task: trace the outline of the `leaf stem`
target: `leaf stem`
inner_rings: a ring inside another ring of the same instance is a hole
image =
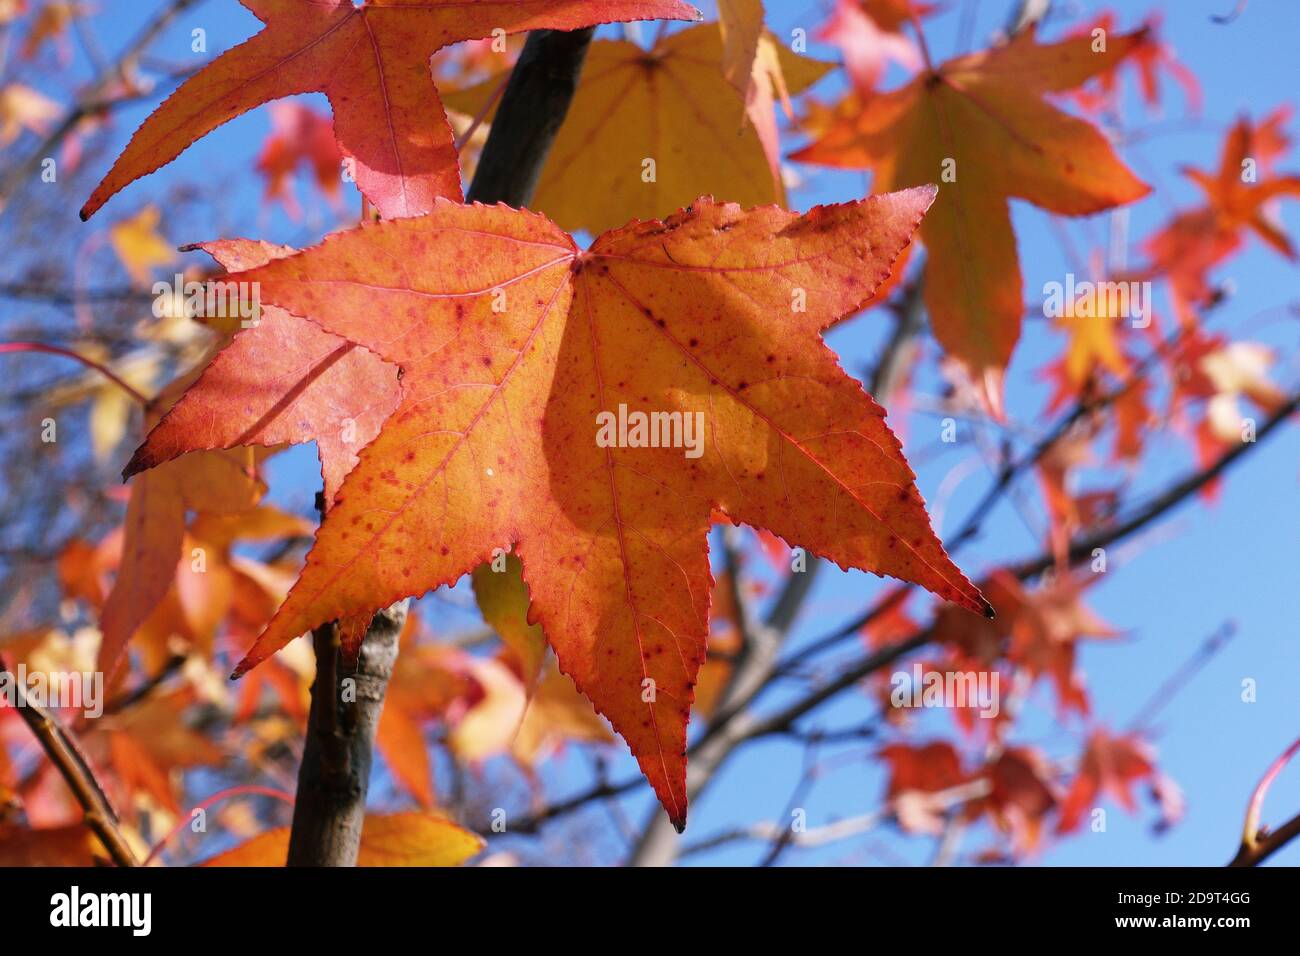
[[[934,65],[922,27],[919,15],[915,10],[909,7],[908,15],[912,26],[917,38],[926,70],[930,74],[937,74]]]

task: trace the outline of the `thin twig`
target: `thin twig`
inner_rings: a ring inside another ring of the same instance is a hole
[[[122,389],[133,399],[143,406],[147,406],[150,400],[105,365],[67,348],[35,342],[0,342],[0,354],[33,353],[49,354],[73,359],[90,369],[97,372]]]
[[[65,781],[82,809],[86,825],[98,838],[116,865],[123,867],[137,866],[136,858],[119,827],[119,822],[104,791],[89,765],[65,731],[44,709],[33,704],[26,698],[26,691],[10,668],[5,658],[0,655],[0,675],[7,677],[13,688],[18,711],[48,757]]]

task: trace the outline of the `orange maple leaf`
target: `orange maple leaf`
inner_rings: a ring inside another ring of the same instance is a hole
[[[1165,71],[1181,88],[1189,110],[1194,114],[1200,114],[1203,104],[1203,94],[1195,74],[1177,59],[1170,44],[1162,39],[1163,15],[1156,11],[1144,19],[1139,42],[1133,50],[1129,64],[1137,74],[1140,92],[1147,108],[1153,109],[1161,105],[1160,74]],[[1085,88],[1078,92],[1077,98],[1084,108],[1094,112],[1115,106],[1119,99],[1118,71],[1099,76],[1096,90]],[[1090,37],[1100,30],[1105,36],[1114,33],[1116,28],[1116,14],[1108,10],[1075,32],[1079,36]]]
[[[1134,734],[1112,734],[1098,727],[1090,736],[1077,773],[1069,791],[1061,802],[1061,815],[1057,828],[1057,833],[1068,833],[1080,824],[1099,794],[1106,794],[1114,798],[1129,813],[1136,812],[1136,804],[1131,791],[1133,784],[1144,779],[1154,781],[1159,779],[1153,750]]]
[[[929,255],[924,293],[936,336],[946,349],[965,363],[993,410],[1001,410],[1002,374],[1018,341],[1023,307],[1022,279],[1007,200],[1015,196],[1062,215],[1086,215],[1139,199],[1149,191],[1118,158],[1105,136],[1089,123],[1060,111],[1045,99],[1047,94],[1064,92],[1113,67],[1141,41],[1141,33],[1110,37],[1104,51],[1095,52],[1086,37],[1040,45],[1028,29],[1004,46],[964,56],[925,71],[901,89],[861,99],[859,110],[841,109],[819,140],[794,155],[798,161],[874,170],[873,191],[881,192],[938,181],[940,194],[919,232]]]
[[[1214,294],[1207,278],[1211,269],[1241,249],[1247,229],[1288,259],[1296,259],[1295,248],[1276,220],[1274,206],[1283,197],[1300,197],[1300,174],[1273,175],[1275,162],[1291,144],[1284,130],[1291,109],[1284,106],[1258,123],[1242,116],[1228,131],[1221,149],[1218,169],[1213,172],[1188,167],[1182,171],[1204,191],[1205,203],[1178,213],[1143,244],[1151,262],[1145,274],[1167,276],[1176,312],[1185,325],[1195,320],[1195,308],[1211,302]]]
[[[278,102],[271,105],[271,130],[256,161],[256,167],[266,180],[265,201],[278,199],[292,220],[300,217],[301,210],[289,181],[301,165],[309,168],[319,189],[336,205],[341,189],[342,157],[333,134],[333,128],[329,118],[300,103]]]
[[[236,677],[320,622],[363,614],[458,579],[500,549],[512,548],[522,562],[532,608],[563,669],[625,738],[677,826],[685,824],[685,731],[707,634],[710,589],[707,536],[713,514],[768,529],[840,564],[904,578],[978,613],[989,607],[947,556],[930,528],[914,478],[879,408],[840,368],[818,333],[873,294],[935,196],[931,186],[795,214],[771,206],[750,211],[705,199],[662,222],[637,222],[601,236],[586,253],[545,217],[513,209],[438,202],[428,217],[365,224],[302,253],[235,276],[259,284],[263,298],[401,366],[402,402],[342,484],[300,578],[275,618],[236,670]]]
[[[301,93],[322,92],[330,99],[340,149],[355,161],[356,185],[385,219],[427,213],[435,197],[462,197],[454,138],[430,75],[429,58],[434,52],[456,41],[538,29],[572,30],[610,21],[668,18],[699,20],[698,11],[679,0],[367,0],[359,6],[348,0],[240,0],[267,27],[218,57],[189,79],[144,122],[80,212],[84,220],[128,184],[170,162],[194,141],[247,111],[269,101]]]
[[[1051,768],[1044,756],[1032,747],[1008,747],[979,772],[979,776],[988,781],[990,789],[988,797],[972,802],[966,809],[967,816],[973,819],[986,813],[996,827],[1010,834],[1014,850],[1021,853],[1030,852],[1038,846],[1045,816],[1058,804],[1057,789],[1051,778]]]

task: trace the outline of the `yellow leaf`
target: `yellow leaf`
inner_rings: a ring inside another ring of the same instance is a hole
[[[135,283],[143,285],[148,284],[154,267],[170,265],[176,260],[175,250],[158,231],[161,215],[159,209],[151,204],[143,208],[136,216],[116,223],[110,229],[110,242],[120,261]]]
[[[424,812],[408,812],[388,815],[366,815],[356,865],[366,867],[443,867],[458,866],[482,850],[485,844],[481,838],[438,815]],[[282,867],[287,859],[290,831],[286,826],[268,831],[204,862],[203,867]]]
[[[651,220],[688,205],[702,195],[718,195],[746,207],[785,203],[785,192],[774,172],[775,120],[769,107],[765,125],[755,126],[763,94],[768,101],[782,89],[772,77],[778,67],[788,93],[799,93],[822,77],[833,65],[796,55],[777,42],[754,60],[755,76],[762,81],[750,90],[750,102],[722,76],[723,41],[715,24],[704,24],[665,36],[651,51],[621,39],[593,43],[570,110],[539,179],[532,206],[569,230],[603,231],[634,219]],[[443,96],[448,106],[476,116],[500,85],[500,78],[492,78],[477,86]]]
[[[522,576],[522,565],[515,555],[506,555],[503,570],[497,571],[493,564],[480,565],[473,573],[472,579],[475,596],[485,622],[494,629],[508,647],[518,656],[525,684],[530,696],[540,671],[547,647],[541,626],[528,623],[529,594]]]
[[[0,90],[0,148],[8,146],[25,130],[39,133],[44,131],[49,123],[61,114],[61,106],[30,87],[17,83],[12,83]]]
[[[724,78],[744,96],[748,93],[760,39],[764,33],[764,10],[761,0],[718,0],[719,27],[723,40],[722,67]]]

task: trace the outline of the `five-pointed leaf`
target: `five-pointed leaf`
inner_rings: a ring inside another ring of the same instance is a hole
[[[957,58],[920,75],[901,89],[871,97],[794,158],[836,166],[872,168],[876,193],[932,182],[940,183],[940,194],[920,231],[928,253],[925,299],[937,337],[947,350],[967,365],[993,408],[1000,408],[1002,375],[1018,339],[1024,300],[1018,255],[1008,207],[1009,197],[1023,198],[1045,209],[1067,215],[1086,215],[1141,198],[1148,190],[1117,157],[1106,137],[1091,124],[1062,112],[1045,99],[1046,94],[1067,91],[1117,64],[1140,40],[1141,33],[1108,37],[1104,51],[1095,52],[1089,37],[1042,45],[1029,29],[1001,47]]]
[[[431,79],[429,58],[435,51],[457,41],[544,28],[571,30],[611,21],[664,18],[699,19],[698,11],[679,0],[368,0],[358,7],[350,0],[240,0],[267,26],[247,41],[221,55],[188,80],[145,121],[81,211],[85,220],[127,184],[165,165],[196,140],[247,111],[272,100],[309,92],[325,92],[333,107],[335,133],[344,154],[354,160],[357,187],[386,219],[427,213],[435,197],[461,198],[461,186],[453,135]]]
[[[236,675],[319,623],[371,611],[458,579],[501,548],[512,548],[522,562],[533,611],[564,670],[626,739],[675,823],[685,822],[685,731],[707,634],[710,586],[707,534],[713,514],[767,529],[841,564],[911,580],[954,602],[983,613],[988,605],[945,554],[929,525],[914,479],[879,407],[840,368],[818,333],[873,294],[933,199],[932,186],[794,215],[771,206],[749,211],[705,199],[662,222],[636,222],[600,237],[586,253],[547,219],[507,208],[439,202],[430,216],[365,225],[235,278],[260,283],[262,297],[402,366],[403,400],[347,478],[323,524],[299,581]],[[652,448],[632,433],[611,447],[607,418],[621,408],[677,421]]]

